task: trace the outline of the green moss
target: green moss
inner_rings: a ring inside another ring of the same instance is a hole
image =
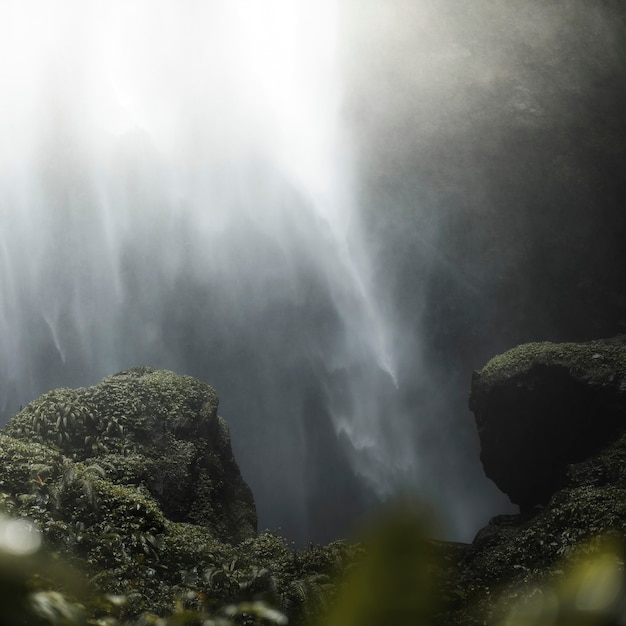
[[[144,487],[158,500],[165,515],[175,521],[187,521],[203,525],[222,538],[237,541],[249,536],[256,531],[256,516],[252,494],[242,478],[233,458],[227,424],[217,416],[218,399],[214,389],[189,376],[179,376],[171,372],[139,367],[106,378],[99,384],[89,388],[55,390],[37,399],[11,418],[4,433],[17,438],[43,444],[70,459],[103,466],[109,479],[122,484]]]
[[[126,455],[118,454],[108,454],[92,459],[105,469],[107,477],[111,480],[116,483],[127,485],[147,485],[152,476],[156,475],[159,470],[157,461],[137,453],[131,453]]]
[[[548,342],[523,344],[491,359],[478,374],[484,385],[489,386],[499,381],[522,373],[537,365],[565,367],[574,375],[591,383],[600,385],[613,383],[616,378],[626,379],[626,346],[616,342],[597,341],[588,343],[552,343]]]
[[[564,572],[573,568],[583,559],[597,552],[600,540],[612,534],[623,538],[626,533],[626,489],[620,486],[607,485],[603,487],[584,485],[561,490],[554,496],[546,507],[532,515],[520,516],[516,515],[496,517],[481,531],[461,564],[457,587],[463,591],[464,601],[461,613],[466,617],[470,608],[478,624],[487,618],[497,621],[497,600],[506,597],[508,605],[523,596],[525,588],[557,584],[564,577]],[[459,618],[460,624],[466,620]]]
[[[68,456],[82,460],[95,455],[126,453],[130,451],[142,452],[146,444],[154,446],[158,435],[172,433],[183,438],[205,430],[215,421],[218,402],[216,392],[207,385],[187,376],[179,376],[170,371],[154,370],[143,367],[130,370],[104,379],[100,384],[87,388],[54,390],[33,401],[11,419],[4,430],[8,435],[54,446]]]
[[[33,495],[37,488],[41,488],[59,477],[62,471],[64,459],[60,454],[41,444],[25,442],[0,434],[0,489],[4,494],[16,499],[25,496]]]
[[[626,343],[622,338],[578,344],[533,343],[520,346],[492,359],[476,374],[472,386],[472,405],[480,430],[483,462],[489,461],[492,474],[513,490],[515,478],[526,487],[536,480],[536,489],[549,485],[542,507],[529,508],[521,515],[496,517],[482,530],[460,564],[458,584],[464,595],[464,603],[453,623],[481,623],[485,620],[500,623],[504,615],[497,613],[533,588],[559,585],[565,571],[575,568],[581,559],[598,550],[601,538],[611,536],[626,537],[626,438],[623,421],[623,391],[626,378]]]
[[[327,586],[345,564],[350,550],[346,547],[313,548],[297,554],[282,539],[268,534],[253,536],[256,520],[252,495],[242,479],[232,453],[226,421],[217,417],[217,397],[210,387],[187,377],[141,367],[108,378],[94,387],[75,390],[62,389],[40,397],[11,419],[0,439],[0,506],[13,515],[31,518],[41,530],[48,551],[76,564],[85,572],[97,593],[120,594],[127,599],[120,616],[131,619],[144,612],[165,616],[180,607],[190,611],[212,611],[226,604],[261,598],[290,612],[293,624],[299,624],[327,592]]]

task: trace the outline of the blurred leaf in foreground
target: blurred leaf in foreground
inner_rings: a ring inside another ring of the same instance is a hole
[[[537,587],[522,593],[518,601],[508,609],[505,619],[501,622],[502,626],[621,626],[626,624],[626,589],[624,577],[624,567],[623,548],[621,544],[609,538],[598,537],[580,550],[583,555],[579,556],[573,565],[566,570],[558,583]]]
[[[429,527],[423,509],[410,501],[401,500],[387,507],[366,529],[363,540],[365,556],[348,571],[330,614],[323,621],[321,626],[417,626],[430,623],[437,608],[436,601],[437,567],[426,539]]]

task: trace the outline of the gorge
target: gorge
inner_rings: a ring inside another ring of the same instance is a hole
[[[4,421],[40,394],[58,387],[88,386],[113,373],[141,364],[194,376],[218,389],[241,471],[255,495],[260,528],[278,529],[296,542],[326,541],[343,533],[372,502],[407,487],[420,491],[445,513],[447,536],[469,540],[492,513],[510,510],[507,499],[484,477],[465,393],[472,372],[492,355],[527,340],[584,340],[621,333],[626,326],[624,242],[626,66],[623,7],[617,2],[523,3],[448,0],[442,3],[272,0],[253,6],[245,2],[63,2],[9,2],[1,24],[0,179],[0,410]]]

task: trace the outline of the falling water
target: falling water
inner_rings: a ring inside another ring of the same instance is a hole
[[[415,456],[401,420],[389,420],[398,380],[393,337],[375,285],[355,198],[357,179],[349,136],[342,123],[342,84],[338,50],[341,25],[335,0],[248,2],[244,0],[107,2],[67,0],[60,2],[10,2],[0,25],[0,137],[0,408],[6,416],[50,387],[92,384],[105,375],[141,363],[192,374],[214,385],[221,396],[222,412],[231,425],[237,457],[256,494],[262,526],[278,526],[300,538],[312,535],[310,509],[336,505],[328,493],[312,502],[307,490],[319,488],[319,466],[337,457],[326,473],[347,471],[340,458],[349,458],[351,470],[382,495],[394,481],[411,479]],[[335,435],[323,434],[326,419]]]

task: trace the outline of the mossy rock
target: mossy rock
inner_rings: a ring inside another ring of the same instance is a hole
[[[626,346],[623,338],[579,344],[532,343],[520,346],[492,359],[483,369],[473,374],[470,407],[474,413],[481,443],[481,458],[485,472],[514,502],[525,508],[546,503],[552,494],[565,485],[568,465],[588,458],[616,439],[626,426]]]
[[[211,387],[191,377],[177,375],[172,372],[139,367],[108,377],[95,386],[77,389],[57,389],[41,396],[11,418],[3,431],[9,436],[45,445],[70,459],[102,466],[113,481],[134,486],[144,485],[159,503],[165,515],[173,521],[188,522],[205,526],[219,539],[236,542],[256,533],[256,513],[251,491],[242,478],[232,452],[227,424],[217,415],[218,397]]]
[[[607,546],[622,547],[626,536],[626,487],[617,485],[591,486],[566,487],[554,495],[546,506],[529,513],[494,517],[479,533],[460,561],[453,584],[456,592],[462,601],[450,606],[443,623],[462,624],[507,623],[504,618],[513,605],[543,590],[560,588],[580,565],[598,556]]]
[[[518,602],[523,603],[540,589],[560,589],[579,564],[602,551],[607,543],[624,546],[626,531],[626,346],[621,338],[578,344],[533,343],[521,346],[491,360],[481,371],[474,374],[470,404],[475,414],[482,446],[481,456],[486,473],[516,502],[523,506],[520,514],[495,517],[477,536],[460,560],[455,580],[456,594],[463,599],[444,616],[447,624],[506,623],[506,613]],[[552,623],[561,623],[554,614]]]
[[[266,533],[249,537],[237,544],[222,541],[206,526],[169,520],[163,513],[159,504],[144,485],[120,484],[111,480],[102,466],[86,461],[75,461],[44,445],[16,439],[0,434],[0,512],[19,518],[30,518],[41,531],[45,548],[59,563],[70,562],[85,575],[95,595],[94,607],[87,601],[89,615],[99,616],[98,598],[124,597],[121,618],[134,621],[141,614],[168,615],[184,606],[186,610],[212,613],[222,607],[243,601],[260,599],[288,614],[293,625],[308,623],[309,618],[322,610],[335,588],[333,584],[354,556],[356,549],[340,541],[327,547],[315,546],[297,553],[280,537]],[[141,465],[136,458],[131,457],[134,468]]]

